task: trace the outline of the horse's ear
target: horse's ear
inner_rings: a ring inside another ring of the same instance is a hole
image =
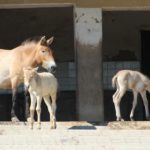
[[[39,42],[41,45],[45,45],[46,43],[46,37],[44,35],[40,40],[40,42]]]
[[[49,38],[46,42],[47,42],[47,45],[51,45],[52,41],[53,43],[54,37]]]

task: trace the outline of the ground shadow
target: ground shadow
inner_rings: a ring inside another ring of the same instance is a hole
[[[96,130],[96,127],[94,126],[82,125],[84,126],[80,125],[82,126],[78,125],[80,126],[73,126],[68,129],[73,130]]]
[[[69,128],[71,130],[96,130],[97,129],[96,126],[107,126],[108,124],[108,122],[87,122],[87,125],[76,125]]]

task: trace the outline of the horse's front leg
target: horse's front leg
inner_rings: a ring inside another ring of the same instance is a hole
[[[29,92],[25,91],[25,105],[24,103],[25,107],[25,119],[28,121],[30,121],[31,118],[30,117],[29,102],[30,97]]]
[[[37,106],[36,107],[37,117],[38,129],[41,129],[41,121],[40,117],[41,115],[41,107],[42,97],[41,96],[37,96]]]
[[[13,90],[12,88],[12,102],[11,115],[11,120],[14,122],[18,122],[19,120],[16,115],[15,111],[16,103],[17,91],[15,87]]]

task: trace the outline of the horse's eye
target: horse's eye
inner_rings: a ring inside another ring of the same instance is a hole
[[[45,53],[47,51],[43,50],[42,49],[42,53]]]

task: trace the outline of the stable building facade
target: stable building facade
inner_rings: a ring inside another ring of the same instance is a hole
[[[58,67],[56,75],[58,79],[60,88],[60,93],[58,97],[57,110],[57,116],[58,120],[72,120],[101,121],[108,121],[115,120],[115,111],[112,100],[112,94],[115,92],[111,85],[111,78],[118,70],[125,69],[140,70],[148,76],[150,76],[149,61],[150,52],[149,51],[150,46],[149,42],[150,36],[150,23],[149,19],[150,15],[150,1],[149,4],[146,0],[140,1],[136,0],[121,2],[118,0],[107,1],[87,0],[86,3],[82,0],[55,1],[53,0],[19,1],[15,0],[10,2],[9,1],[5,2],[1,0],[0,3],[0,16],[2,19],[0,26],[0,48],[12,49],[27,38],[40,35],[46,35],[46,37],[54,36],[55,38],[52,48],[54,49],[54,56]],[[3,116],[0,120],[9,120],[9,108],[11,104],[10,99],[9,91],[1,90],[0,98],[1,100],[0,105]],[[128,92],[123,98],[121,105],[123,117],[128,120],[129,118],[129,114],[132,104],[132,95]],[[136,113],[135,118],[138,120],[144,120],[144,114],[143,105],[139,96],[139,103],[135,113]],[[47,120],[48,118],[45,106],[44,106],[42,120]],[[18,115],[20,115],[23,109],[23,104],[21,104],[22,110],[18,110]],[[20,93],[23,91],[21,86],[20,88]],[[20,99],[24,99],[20,95]]]

